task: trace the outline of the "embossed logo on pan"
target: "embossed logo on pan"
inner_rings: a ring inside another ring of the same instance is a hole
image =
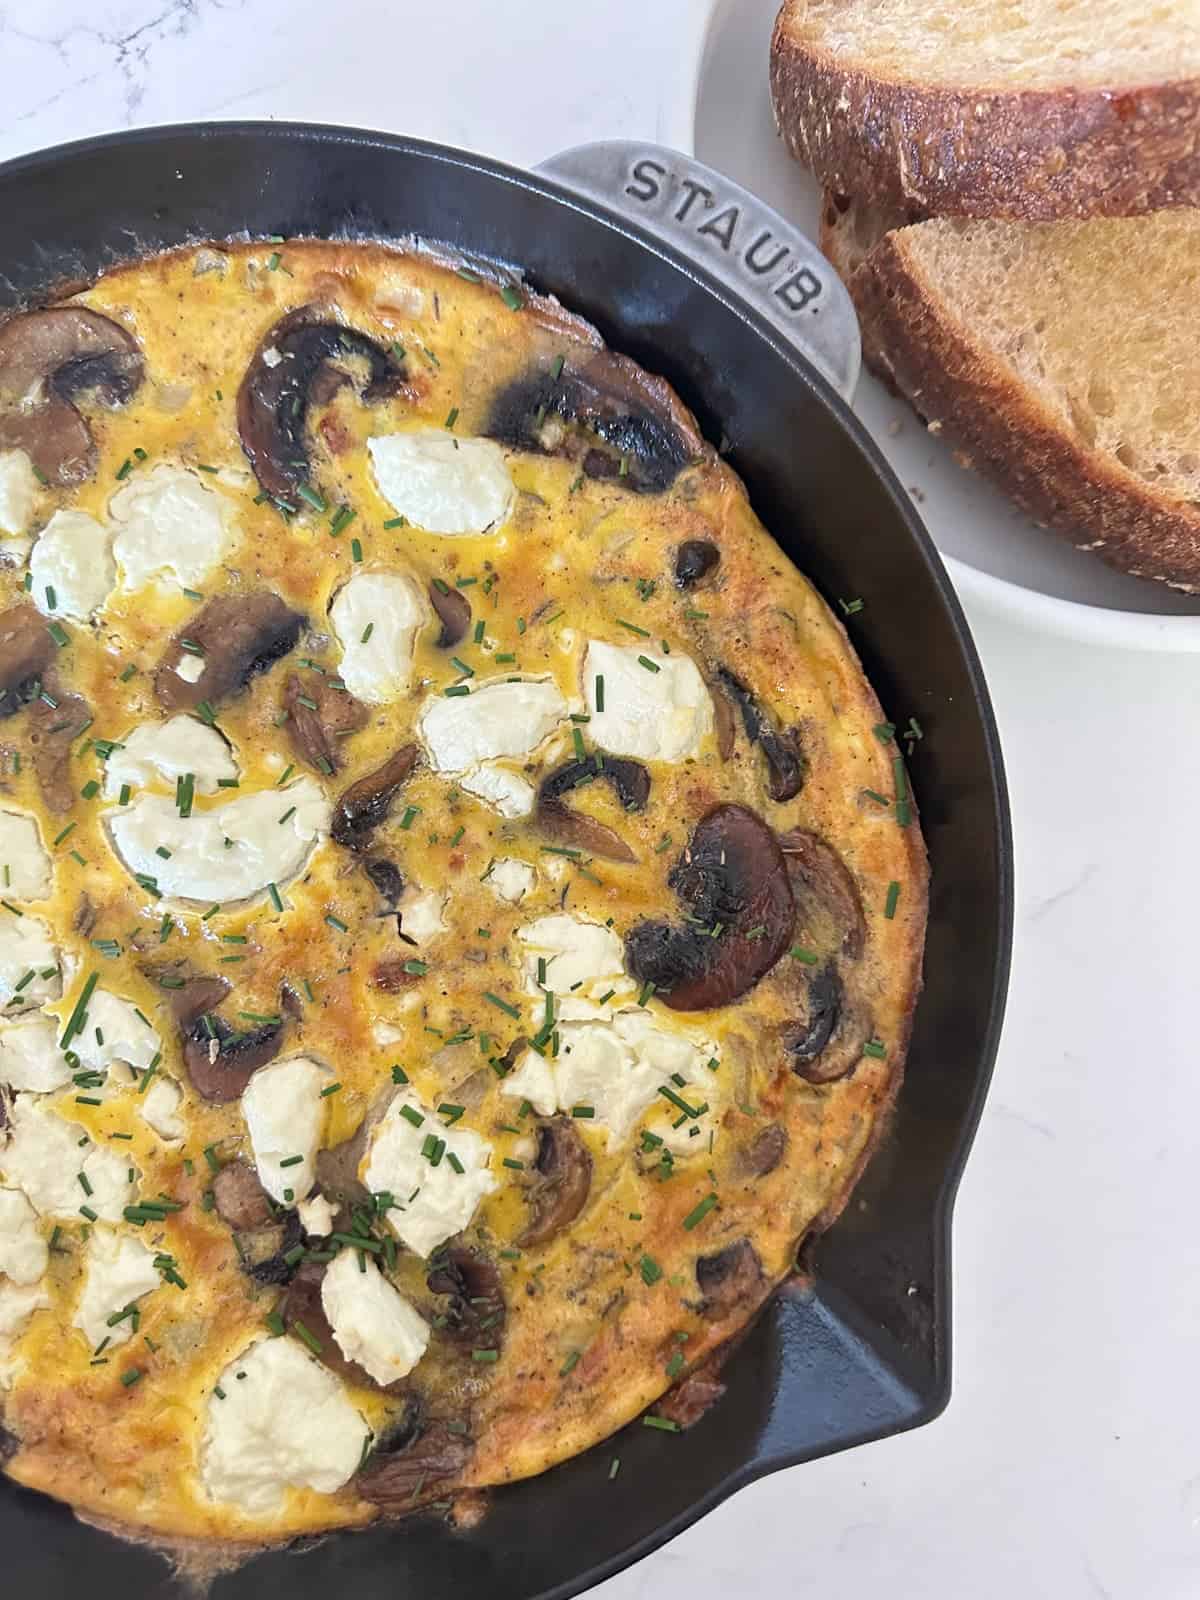
[[[644,155],[630,161],[624,195],[648,208],[663,200],[666,206],[656,206],[659,215],[674,221],[700,239],[713,241],[726,257],[744,270],[756,288],[775,279],[769,292],[790,312],[798,314],[810,308],[815,314],[824,285],[809,265],[795,267],[791,248],[737,202],[722,199],[719,193],[694,178],[678,174],[659,161]]]

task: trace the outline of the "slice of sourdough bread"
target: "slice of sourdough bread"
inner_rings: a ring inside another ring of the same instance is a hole
[[[771,79],[776,121],[793,154],[811,168],[827,188],[872,205],[913,207],[928,214],[1041,220],[1139,214],[1165,207],[1200,205],[1200,0],[785,0],[777,21],[771,50]]]
[[[821,247],[846,281],[861,318],[865,357],[955,449],[960,461],[998,483],[1029,515],[1126,572],[1200,592],[1200,210],[1175,210],[1144,218],[1037,224],[939,219],[914,223],[826,196]]]

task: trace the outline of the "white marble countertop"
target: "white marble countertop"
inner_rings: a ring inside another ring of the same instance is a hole
[[[603,1587],[604,1600],[738,1595],[774,1582],[789,1594],[849,1600],[877,1591],[925,1600],[1194,1600],[1200,1592],[1200,1456],[1193,1369],[1200,1350],[1200,1244],[1194,1175],[1200,1168],[1200,1088],[1189,1048],[1200,880],[1194,821],[1200,784],[1195,657],[1145,656],[1071,646],[978,614],[971,618],[993,689],[1008,761],[1017,836],[1018,908],[1010,1014],[993,1088],[957,1206],[955,1395],[946,1414],[926,1429],[771,1477],[743,1492],[658,1554]],[[213,117],[293,117],[385,128],[457,143],[528,165],[553,149],[601,136],[679,137],[681,85],[693,52],[703,0],[618,0],[550,15],[532,0],[462,0],[442,6],[338,0],[0,0],[0,50],[7,90],[0,111],[0,158],[86,134],[136,124]]]

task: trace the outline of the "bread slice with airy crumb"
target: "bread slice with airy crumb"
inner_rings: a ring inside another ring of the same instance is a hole
[[[865,357],[956,450],[959,460],[993,480],[1029,515],[1130,573],[1192,592],[1200,591],[1200,210],[1175,210],[1143,218],[1037,224],[939,219],[907,224],[897,216],[825,196],[821,246],[847,283],[861,319]]]
[[[771,79],[776,121],[791,150],[830,189],[864,204],[917,209],[929,214],[1041,220],[1141,214],[1165,207],[1200,205],[1200,0],[784,0],[772,41]]]

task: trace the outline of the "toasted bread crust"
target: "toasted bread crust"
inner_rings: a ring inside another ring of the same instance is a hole
[[[943,307],[924,279],[900,230],[887,233],[850,275],[848,285],[862,323],[864,352],[872,367],[914,406],[930,428],[951,441],[960,462],[992,480],[1032,518],[1133,576],[1157,579],[1186,592],[1200,592],[1200,511],[1183,501],[1156,496],[1144,481],[1106,454],[1082,446],[1051,411]],[[828,252],[837,265],[838,252],[831,240]]]
[[[981,91],[883,79],[842,61],[797,35],[795,0],[786,0],[772,39],[770,79],[776,123],[792,154],[812,169],[826,187],[874,206],[914,207],[935,214],[1041,221],[1071,218],[1138,215],[1159,209],[1200,204],[1200,80],[1110,88]]]

